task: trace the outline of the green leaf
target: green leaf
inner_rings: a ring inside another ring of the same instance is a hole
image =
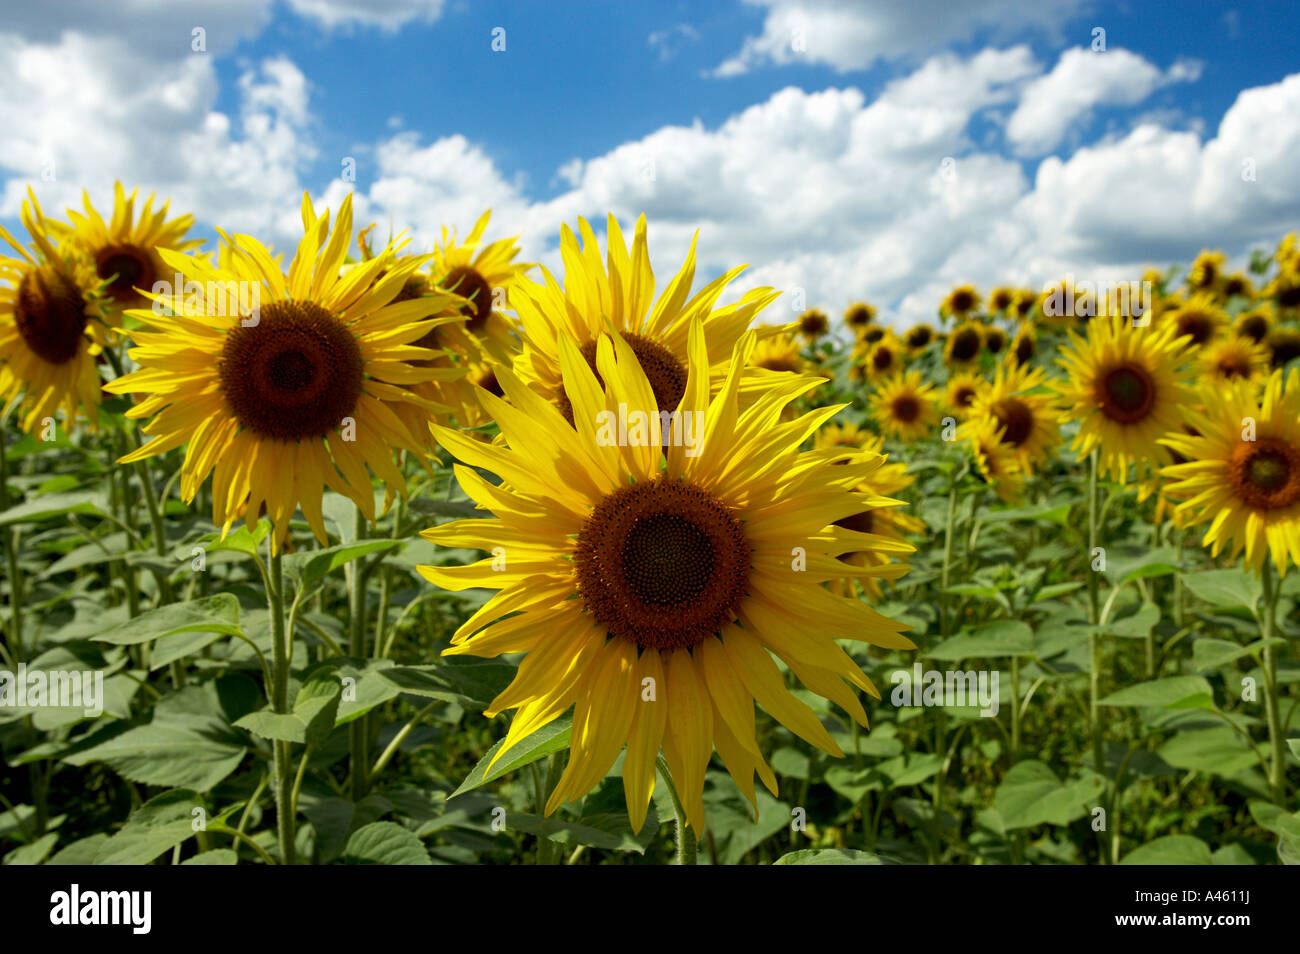
[[[974,631],[957,635],[945,641],[926,654],[936,660],[953,661],[972,657],[993,658],[1030,655],[1033,651],[1033,633],[1029,626],[1017,620],[998,620],[978,626]]]
[[[1179,732],[1158,750],[1160,757],[1173,767],[1191,771],[1201,771],[1225,777],[1233,775],[1259,764],[1255,754],[1234,730],[1227,726],[1206,729],[1184,730]]]
[[[1217,569],[1185,574],[1181,578],[1185,588],[1198,598],[1219,607],[1244,607],[1254,611],[1262,594],[1262,585],[1255,576],[1240,568]]]
[[[881,865],[886,864],[877,855],[864,851],[849,849],[806,849],[785,854],[772,863],[776,865]]]
[[[261,544],[269,532],[270,526],[268,521],[260,520],[251,532],[244,525],[230,532],[222,539],[220,533],[209,534],[195,545],[203,548],[209,554],[219,552],[239,552],[249,556],[258,556]]]
[[[1193,664],[1198,671],[1205,672],[1223,667],[1240,658],[1258,653],[1267,645],[1283,645],[1286,641],[1280,638],[1274,638],[1268,641],[1261,639],[1244,646],[1232,641],[1209,637],[1202,637],[1193,642]]]
[[[310,822],[316,833],[315,847],[320,863],[327,864],[339,858],[344,851],[349,837],[357,830],[379,819],[393,808],[392,804],[385,798],[372,794],[354,803],[350,799],[335,797],[311,800],[304,797],[302,812]]]
[[[237,864],[237,855],[232,849],[221,848],[203,852],[181,862],[182,865],[204,866],[208,865],[231,866]]]
[[[571,716],[564,716],[540,728],[514,745],[488,771],[488,765],[492,762],[505,740],[500,740],[494,744],[450,797],[456,796],[480,787],[529,764],[568,747],[571,733]]]
[[[1130,545],[1118,545],[1107,548],[1107,564],[1104,574],[1114,585],[1123,585],[1140,579],[1168,575],[1178,571],[1178,552],[1171,547],[1153,548]]]
[[[378,821],[358,829],[349,839],[344,853],[345,863],[355,865],[432,865],[432,861],[423,843],[413,832],[391,821]]]
[[[1159,865],[1166,866],[1213,865],[1209,846],[1199,838],[1187,835],[1169,835],[1154,840],[1134,850],[1121,859],[1120,865]]]
[[[1041,824],[1065,825],[1086,814],[1090,806],[1095,805],[1102,792],[1102,779],[1093,773],[1074,782],[1062,783],[1047,766],[1036,760],[1024,760],[1013,766],[995,792],[994,806],[1001,817],[1006,829],[1025,828]]]
[[[1274,804],[1260,800],[1251,800],[1247,805],[1252,816],[1260,826],[1280,836],[1285,835],[1295,838],[1300,838],[1300,814],[1293,814]]]
[[[27,866],[39,865],[43,862],[58,841],[58,832],[49,832],[30,844],[21,845],[9,852],[4,858],[4,865]]]
[[[266,709],[247,714],[233,724],[238,728],[243,728],[264,738],[300,744],[308,744],[319,751],[334,728],[342,687],[338,677],[328,672],[317,672],[300,688],[291,713],[279,713]]]
[[[37,521],[68,514],[88,514],[105,515],[108,509],[107,499],[103,493],[83,491],[42,495],[7,509],[0,513],[0,525],[7,525],[21,522]]]
[[[1160,620],[1160,609],[1152,602],[1143,602],[1137,611],[1125,617],[1108,622],[1106,626],[1102,627],[1103,632],[1117,637],[1134,638],[1146,638],[1154,627]]]
[[[406,693],[465,704],[482,710],[509,685],[517,673],[515,666],[500,662],[470,660],[454,663],[448,660],[433,665],[396,667],[383,670],[379,675]]]
[[[319,550],[309,550],[294,554],[284,560],[284,570],[304,590],[312,589],[330,573],[347,563],[374,552],[388,550],[401,545],[402,541],[394,539],[376,539],[342,544]]]
[[[195,808],[204,809],[201,798],[193,791],[178,789],[154,797],[134,811],[123,828],[102,844],[96,853],[93,863],[97,865],[147,865],[164,853],[185,841],[194,834]]]
[[[647,843],[652,839],[658,828],[657,816],[649,815],[640,833],[632,833],[628,816],[624,813],[612,813],[591,815],[572,821],[554,817],[547,818],[531,814],[511,813],[506,818],[507,827],[529,833],[563,845],[584,845],[605,850],[625,851],[643,854]]]
[[[109,838],[109,833],[100,832],[74,842],[66,846],[46,861],[46,865],[68,865],[87,866],[94,863],[94,859],[99,849]]]
[[[1212,688],[1204,678],[1199,676],[1176,676],[1143,682],[1120,690],[1098,700],[1097,705],[1145,707],[1188,707],[1182,704],[1193,698],[1212,697]]]
[[[1032,602],[1040,602],[1067,594],[1083,587],[1084,582],[1073,582],[1045,585],[1035,592]]]
[[[190,601],[171,604],[149,611],[107,630],[92,639],[117,645],[136,645],[178,633],[193,632],[209,632],[227,635],[239,635],[241,631],[238,624],[240,611],[238,599],[231,593],[221,593]]]

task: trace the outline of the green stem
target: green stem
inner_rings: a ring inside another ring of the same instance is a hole
[[[365,658],[365,627],[366,621],[365,598],[365,580],[358,561],[351,561],[345,571],[349,608],[349,655],[357,659]],[[368,734],[369,730],[368,719],[364,715],[349,724],[350,793],[354,803],[364,797],[369,786]],[[358,506],[355,515],[355,540],[360,541],[367,530],[364,515]]]
[[[677,847],[676,865],[695,865],[697,858],[697,842],[686,823],[686,815],[672,779],[666,760],[660,755],[657,759],[657,766],[669,792],[675,814]]]
[[[1274,804],[1285,808],[1285,794],[1284,757],[1285,733],[1280,722],[1276,647],[1270,643],[1275,634],[1276,620],[1276,608],[1280,593],[1270,560],[1266,558],[1263,567],[1263,586],[1264,604],[1261,630],[1265,645],[1263,651],[1263,667],[1266,686],[1266,715],[1271,751],[1269,774],[1270,793]]]
[[[1089,686],[1089,720],[1095,769],[1100,774],[1105,774],[1103,742],[1100,721],[1099,694],[1102,663],[1102,649],[1100,635],[1097,629],[1100,623],[1098,570],[1093,567],[1099,534],[1097,502],[1098,453],[1095,448],[1090,456],[1088,491],[1088,584],[1091,631],[1089,637],[1090,663]]]
[[[12,526],[6,525],[4,530],[6,557],[9,578],[10,596],[10,647],[17,661],[21,661],[25,658],[24,654],[22,628],[22,588],[18,562],[18,550],[16,533]],[[0,431],[0,510],[7,509],[10,505],[8,491],[8,476],[7,441],[4,433]]]
[[[273,711],[278,714],[289,713],[288,700],[289,666],[285,632],[283,577],[281,552],[274,546],[275,532],[274,527],[268,538],[268,547],[271,551],[268,564],[267,591],[273,648],[271,701]],[[274,739],[275,787],[278,838],[282,864],[291,865],[295,863],[295,820],[292,811],[292,780],[290,772],[290,743]]]

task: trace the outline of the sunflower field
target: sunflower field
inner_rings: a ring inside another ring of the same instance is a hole
[[[1118,283],[952,289],[928,324],[890,328],[868,302],[817,309],[776,288],[735,289],[744,267],[697,277],[695,243],[675,274],[654,274],[646,220],[560,226],[561,275],[520,260],[518,238],[489,239],[490,215],[426,249],[353,218],[350,197],[326,211],[304,196],[297,248],[275,249],[244,233],[201,242],[193,218],[118,185],[112,207],[49,210],[30,189],[17,235],[0,229],[0,518],[4,637],[0,671],[0,856],[21,865],[626,864],[1266,865],[1300,863],[1300,653],[1300,248],[1293,233],[1234,272],[1216,251]]]

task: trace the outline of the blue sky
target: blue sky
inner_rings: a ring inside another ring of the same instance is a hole
[[[483,207],[494,208],[493,236],[520,233],[527,256],[555,267],[560,223],[647,214],[657,273],[674,268],[698,227],[703,273],[750,261],[749,281],[794,290],[833,310],[864,296],[902,323],[928,315],[944,289],[959,281],[1046,282],[1066,268],[1101,279],[1221,246],[1237,260],[1300,220],[1300,84],[1289,3],[1093,3],[1076,0],[913,1],[905,4],[780,0],[708,3],[468,3],[463,0],[121,0],[52,0],[11,16],[0,34],[0,124],[12,132],[0,146],[1,214],[11,230],[28,182],[54,210],[75,201],[83,187],[101,202],[116,177],[171,197],[203,223],[250,231],[284,247],[292,243],[302,189],[330,205],[354,188],[360,215],[408,229],[426,246],[445,224],[466,232]],[[339,179],[343,157],[356,159],[356,182]],[[207,51],[189,49],[195,26],[206,30]],[[1258,177],[1244,184],[1238,166],[1249,158]],[[1090,50],[1096,27],[1105,29],[1105,52]],[[497,27],[505,29],[505,51],[491,49]],[[956,163],[953,180],[937,174],[945,159]]]

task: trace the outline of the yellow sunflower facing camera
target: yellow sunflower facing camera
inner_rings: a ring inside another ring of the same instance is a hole
[[[251,529],[263,508],[276,527],[271,546],[278,548],[298,507],[321,542],[326,540],[320,500],[326,487],[351,498],[369,519],[375,519],[371,472],[393,492],[405,493],[405,482],[392,457],[397,449],[419,454],[422,445],[394,412],[395,404],[428,404],[408,389],[429,376],[417,363],[433,353],[413,345],[436,323],[463,320],[452,307],[448,317],[423,321],[430,301],[392,302],[422,260],[383,255],[342,271],[351,236],[351,195],[342,202],[332,234],[328,212],[317,217],[306,194],[301,208],[305,232],[286,275],[263,244],[248,235],[226,236],[228,269],[214,269],[204,261],[162,250],[163,261],[203,291],[192,298],[185,291],[155,300],[162,307],[130,313],[149,328],[134,332],[130,356],[140,367],[105,386],[112,393],[145,395],[127,417],[149,419],[142,431],[154,438],[122,459],[129,463],[186,446],[181,476],[181,498],[190,502],[205,479],[212,474],[213,521],[225,532],[242,516]]]
[[[754,773],[775,793],[777,784],[756,739],[754,702],[803,739],[836,757],[843,755],[813,710],[786,689],[778,658],[807,690],[832,700],[864,726],[867,720],[853,687],[878,695],[870,681],[835,641],[841,637],[904,650],[913,647],[898,624],[859,601],[835,596],[822,584],[849,578],[898,578],[907,564],[856,567],[837,559],[844,552],[888,548],[902,555],[911,547],[836,526],[835,521],[873,505],[873,498],[853,491],[883,460],[836,466],[833,452],[797,449],[839,408],[822,408],[781,424],[782,408],[817,382],[795,376],[773,385],[746,408],[740,404],[740,381],[756,337],[751,330],[739,340],[722,387],[714,394],[702,316],[690,319],[687,382],[678,410],[700,429],[694,449],[670,440],[613,440],[601,423],[629,407],[655,418],[659,405],[642,359],[621,335],[599,337],[594,372],[576,342],[564,336],[556,343],[572,420],[507,369],[498,373],[505,399],[479,395],[504,434],[501,446],[483,444],[453,430],[437,428],[438,440],[467,466],[455,466],[462,488],[492,517],[457,521],[424,532],[437,545],[499,551],[497,555],[467,566],[421,566],[420,573],[443,589],[488,588],[497,592],[454,633],[448,654],[526,653],[513,682],[488,706],[487,715],[516,710],[498,754],[573,709],[568,764],[544,807],[547,814],[596,787],[626,748],[621,777],[633,830],[641,830],[655,786],[656,756],[662,751],[689,824],[698,833],[704,827],[703,779],[715,749],[740,790],[755,805]],[[497,474],[505,483],[494,487],[475,468]]]
[[[1098,449],[1100,472],[1124,484],[1130,464],[1135,467],[1138,481],[1146,480],[1152,470],[1172,462],[1167,450],[1157,442],[1162,436],[1181,427],[1183,409],[1194,401],[1194,393],[1184,379],[1181,341],[1173,324],[1134,327],[1120,316],[1088,322],[1086,338],[1071,330],[1069,344],[1057,362],[1067,371],[1067,380],[1056,386],[1062,409],[1062,420],[1078,420],[1080,426],[1072,446],[1081,459]]]
[[[881,383],[870,399],[870,411],[882,434],[907,442],[915,441],[932,435],[939,419],[934,386],[925,382],[919,371],[912,370],[896,374]]]
[[[1216,557],[1226,548],[1233,559],[1243,552],[1246,565],[1259,572],[1269,558],[1279,574],[1284,577],[1290,564],[1300,564],[1300,371],[1292,370],[1284,383],[1282,371],[1276,371],[1267,379],[1261,401],[1248,381],[1239,381],[1216,388],[1214,401],[1202,412],[1187,411],[1187,422],[1198,434],[1174,433],[1160,441],[1186,460],[1163,468],[1162,473],[1173,481],[1168,488],[1180,501],[1176,511],[1192,525],[1209,523],[1203,542]]]
[[[972,402],[967,422],[961,426],[968,432],[974,429],[979,421],[987,418],[996,425],[1002,443],[1010,448],[1021,469],[1028,473],[1045,459],[1050,448],[1060,441],[1059,428],[1048,397],[1040,392],[1046,381],[1045,373],[1038,369],[1033,370],[1009,360],[999,366],[994,380],[978,390]]]

